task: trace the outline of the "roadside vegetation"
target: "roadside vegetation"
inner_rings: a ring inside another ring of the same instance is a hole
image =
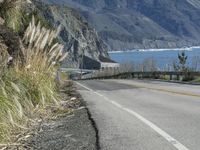
[[[191,64],[189,64],[188,59],[188,57],[184,51],[183,51],[178,54],[177,58],[178,59],[173,62],[171,62],[171,66],[167,65],[165,69],[160,69],[158,66],[156,61],[152,58],[148,58],[146,59],[142,62],[141,63],[129,62],[122,64],[121,64],[119,68],[109,68],[97,71],[96,71],[91,75],[87,75],[84,77],[89,78],[148,78],[155,79],[170,80],[187,81],[196,82],[200,82],[200,77],[198,76],[194,76],[192,72],[197,72],[199,71],[200,59],[198,56],[193,57],[192,60]],[[160,74],[158,73],[161,72]]]
[[[33,121],[32,118],[39,109],[43,109],[50,105],[59,105],[59,97],[58,88],[56,80],[56,75],[60,62],[66,58],[68,54],[63,52],[63,46],[55,41],[59,32],[59,27],[57,30],[53,30],[47,29],[42,26],[40,22],[36,22],[34,16],[25,33],[22,42],[23,47],[21,48],[22,56],[14,57],[8,54],[7,47],[0,45],[0,143],[7,143],[12,141],[15,136],[12,134],[22,130],[26,130]]]

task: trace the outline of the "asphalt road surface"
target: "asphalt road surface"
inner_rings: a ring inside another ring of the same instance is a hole
[[[99,133],[100,146],[102,150],[178,150],[200,150],[200,86],[151,81],[127,80],[92,80],[90,81],[82,81],[76,82],[79,91],[87,103],[93,118],[96,122]]]

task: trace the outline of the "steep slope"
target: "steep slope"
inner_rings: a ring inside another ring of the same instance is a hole
[[[55,0],[48,0],[55,3],[66,4],[80,10],[82,14],[99,33],[104,40],[109,44],[112,50],[118,50],[138,48],[171,48],[189,46],[200,45],[200,4],[199,0],[60,0],[59,2]]]
[[[44,25],[49,28],[57,28],[61,25],[61,31],[58,40],[65,45],[65,50],[69,52],[69,56],[67,60],[63,64],[63,66],[68,67],[79,67],[81,55],[84,53],[85,55],[97,60],[101,54],[102,55],[108,57],[107,52],[107,47],[98,36],[96,31],[88,25],[86,21],[82,19],[78,12],[68,7],[64,7],[55,5],[51,5],[43,3],[39,0],[35,0],[29,1],[31,0],[23,1],[15,0],[7,9],[5,5],[0,8],[2,16],[5,20],[5,25],[11,28],[20,35],[23,36],[24,30],[27,26],[29,22],[32,15],[34,15],[37,21],[40,21]]]

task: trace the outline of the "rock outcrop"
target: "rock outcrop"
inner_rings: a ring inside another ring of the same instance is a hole
[[[0,4],[0,14],[5,21],[5,26],[11,28],[15,34],[18,34],[22,39],[24,31],[28,25],[30,21],[32,15],[35,15],[36,21],[40,21],[42,25],[48,28],[59,28],[60,26],[61,31],[57,40],[65,45],[65,50],[69,52],[69,56],[63,64],[64,67],[79,67],[81,61],[81,57],[83,54],[92,58],[98,60],[99,56],[100,55],[108,57],[107,51],[107,47],[104,43],[98,36],[97,32],[87,24],[87,21],[82,18],[77,11],[69,7],[65,6],[60,6],[49,4],[44,3],[39,0],[6,0]]]

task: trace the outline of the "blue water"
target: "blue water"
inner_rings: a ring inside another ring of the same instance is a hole
[[[160,69],[158,70],[165,70],[167,69],[165,68],[170,66],[172,69],[173,63],[174,61],[178,61],[178,53],[179,53],[183,52],[179,50],[167,50],[165,51],[137,51],[127,52],[109,53],[109,54],[111,58],[112,59],[122,64],[127,63],[142,64],[145,60],[150,59],[154,60],[156,62],[156,66]],[[186,55],[188,56],[187,65],[191,67],[193,67],[194,64],[198,64],[197,70],[200,70],[200,49],[199,49],[196,48],[189,51],[185,51]]]

